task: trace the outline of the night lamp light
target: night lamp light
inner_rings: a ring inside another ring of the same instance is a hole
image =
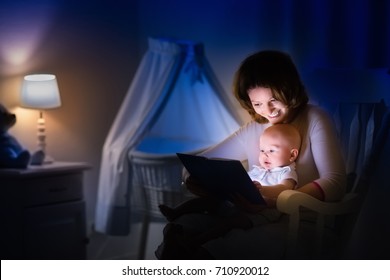
[[[47,74],[36,74],[25,76],[22,83],[21,96],[21,106],[26,108],[39,109],[39,117],[37,121],[37,126],[38,150],[33,155],[31,164],[36,165],[44,164],[53,162],[53,159],[46,154],[46,137],[45,120],[43,117],[43,109],[49,109],[56,108],[61,106],[61,101],[57,81],[55,75]]]

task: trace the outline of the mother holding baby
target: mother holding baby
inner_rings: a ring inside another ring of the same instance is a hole
[[[250,115],[252,120],[240,128],[229,137],[220,143],[202,153],[205,157],[226,158],[247,161],[249,167],[258,164],[258,139],[265,129],[272,125],[282,123],[290,123],[298,129],[302,139],[299,156],[296,161],[296,168],[299,183],[296,190],[310,195],[322,201],[336,201],[341,199],[345,192],[346,176],[344,163],[335,129],[330,117],[319,107],[308,104],[308,96],[297,69],[289,55],[279,51],[268,50],[258,52],[246,58],[242,63],[236,73],[233,85],[234,95],[241,105]],[[285,223],[287,218],[282,216],[280,220],[246,230],[233,230],[224,236],[210,241],[190,252],[174,242],[174,236],[170,236],[170,231],[166,228],[164,232],[164,240],[156,252],[156,256],[161,259],[274,259],[282,258],[282,241],[279,235],[273,233],[274,223]],[[182,226],[185,234],[198,234],[214,223],[224,215],[224,208],[222,204],[217,215],[199,214],[186,214],[172,222]],[[271,202],[269,207],[275,207],[275,203],[278,196],[284,189],[276,188],[262,188],[259,192]],[[193,191],[202,187],[193,185],[191,177],[186,177],[185,181],[188,188]]]

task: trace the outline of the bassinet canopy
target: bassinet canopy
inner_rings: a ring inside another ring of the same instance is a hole
[[[125,98],[110,130],[103,147],[95,218],[96,230],[107,234],[118,235],[125,235],[129,233],[130,225],[130,195],[132,186],[130,170],[127,155],[132,150],[153,154],[173,154],[177,152],[189,152],[207,148],[225,138],[237,129],[241,123],[241,119],[217,80],[204,54],[203,44],[187,41],[149,38],[149,47],[143,58]]]

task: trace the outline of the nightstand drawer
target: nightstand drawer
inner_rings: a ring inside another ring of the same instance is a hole
[[[78,172],[79,173],[72,173],[65,175],[58,175],[52,176],[31,178],[27,180],[25,185],[23,187],[23,202],[24,206],[32,206],[50,204],[61,202],[77,200],[81,200],[83,197],[83,191],[82,187],[83,179],[82,173]]]
[[[0,169],[0,189],[3,193],[0,197],[0,211],[3,230],[0,231],[0,259],[86,259],[86,217],[85,202],[83,194],[83,172],[90,168],[88,164],[80,162],[54,162],[39,166],[30,166],[25,169]]]
[[[86,237],[85,204],[83,200],[63,203],[53,204],[40,207],[34,207],[26,208],[23,217],[24,230],[23,247],[23,255],[25,259],[39,259],[43,260],[58,259],[66,259],[77,260],[86,258]]]

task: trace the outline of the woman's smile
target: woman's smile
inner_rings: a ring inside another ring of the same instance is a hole
[[[274,118],[279,116],[280,114],[280,110],[276,110],[278,111],[274,110],[269,116],[269,118]]]
[[[252,103],[252,105],[256,113],[267,119],[271,124],[279,123],[283,123],[287,119],[288,111],[288,107],[284,103],[280,101],[275,99],[271,89],[263,87],[258,87],[252,89],[248,91],[248,95]]]

